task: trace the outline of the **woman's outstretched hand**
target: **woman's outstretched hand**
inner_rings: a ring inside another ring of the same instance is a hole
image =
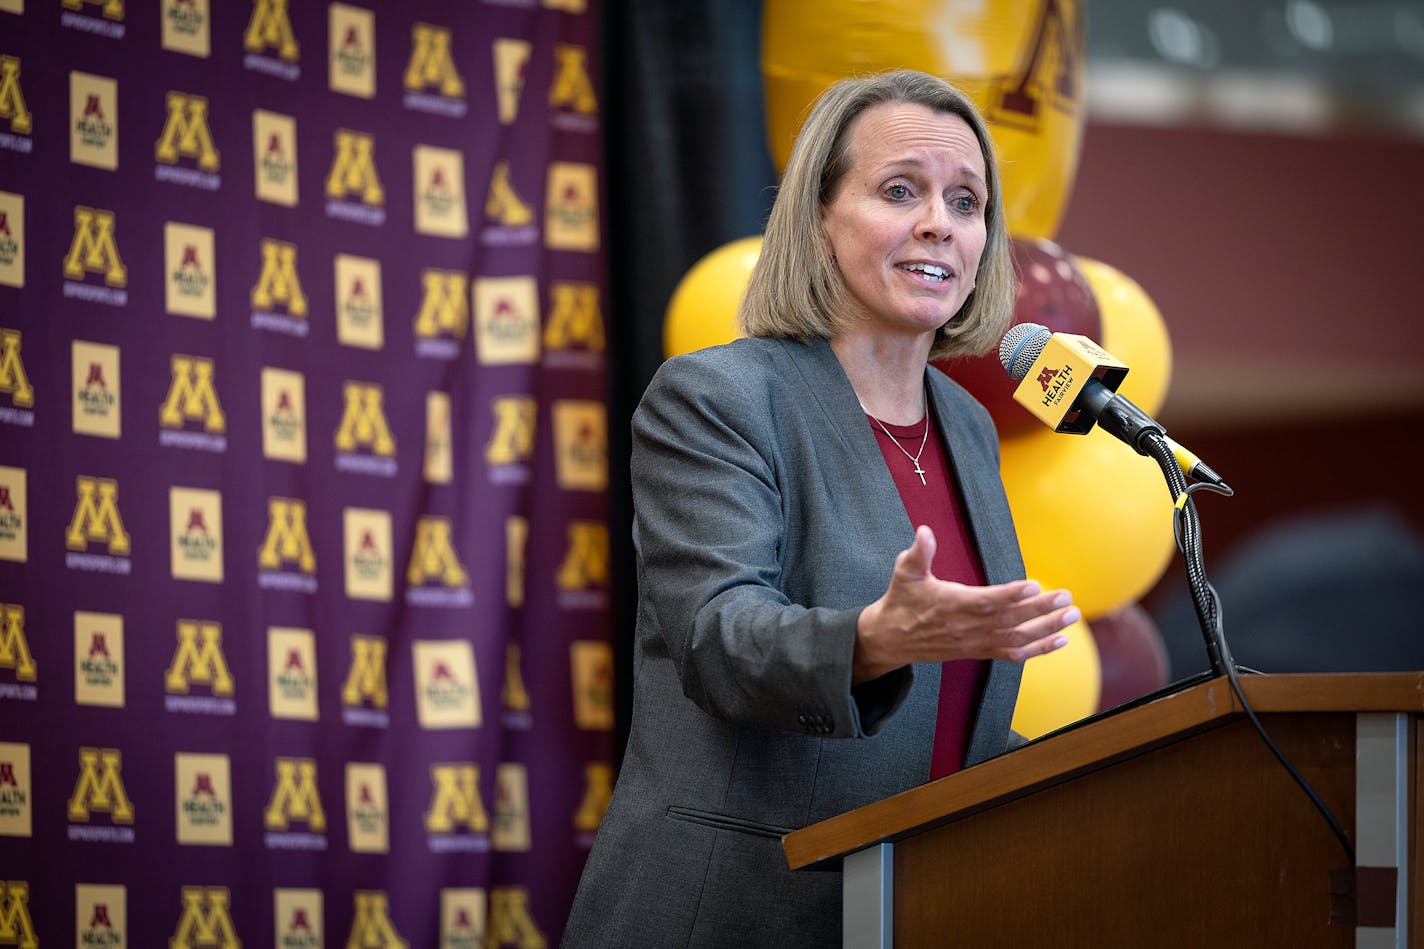
[[[858,621],[852,679],[859,684],[911,663],[963,659],[995,659],[1019,662],[1058,649],[1069,641],[1061,631],[1081,617],[1067,589],[1042,592],[1037,581],[1027,580],[988,586],[973,586],[937,579],[930,570],[937,544],[932,529],[920,525],[911,546],[898,555],[887,592],[863,610]]]

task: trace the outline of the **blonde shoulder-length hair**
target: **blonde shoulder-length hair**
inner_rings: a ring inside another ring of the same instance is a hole
[[[1013,263],[1004,217],[1000,180],[987,127],[969,98],[944,80],[921,72],[904,70],[839,81],[819,96],[795,141],[767,224],[762,247],[737,316],[743,330],[749,336],[799,339],[835,336],[845,323],[847,288],[831,256],[822,225],[822,211],[850,166],[849,129],[855,119],[871,107],[884,103],[912,103],[962,118],[972,130],[981,148],[987,173],[986,242],[972,291],[958,313],[939,329],[930,356],[935,359],[982,354],[996,346],[1012,317],[1014,288]]]

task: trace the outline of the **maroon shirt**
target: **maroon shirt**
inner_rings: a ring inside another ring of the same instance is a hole
[[[908,426],[884,425],[911,457],[919,453],[922,438],[926,439],[918,462],[925,475],[923,485],[913,463],[872,417],[867,417],[913,526],[927,525],[933,529],[938,546],[930,569],[937,578],[973,585],[984,585],[986,580],[981,561],[972,538],[959,487],[938,425],[931,424],[926,438],[925,421]],[[956,660],[943,663],[930,775],[931,779],[962,769],[988,664],[981,660]]]

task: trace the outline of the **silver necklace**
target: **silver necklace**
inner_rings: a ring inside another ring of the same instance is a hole
[[[914,466],[914,471],[920,478],[922,485],[926,485],[925,472],[919,463],[926,444],[929,424],[927,398],[925,398],[924,415],[925,424],[921,444],[917,452],[912,456],[899,441],[878,418],[866,410],[866,414],[876,423],[892,442],[905,456],[911,460]],[[866,408],[862,403],[862,409]]]

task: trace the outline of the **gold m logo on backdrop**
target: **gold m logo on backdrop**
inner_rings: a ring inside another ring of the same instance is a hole
[[[425,829],[430,833],[450,833],[461,827],[477,833],[486,831],[490,823],[480,796],[478,784],[479,767],[471,763],[432,764],[431,773],[434,788],[431,803],[424,817]]]
[[[294,564],[304,573],[313,573],[315,569],[315,559],[306,524],[306,507],[302,500],[273,497],[269,499],[269,526],[258,556],[259,567],[268,570],[278,570],[285,564]]]
[[[522,887],[496,887],[490,891],[489,920],[485,946],[514,946],[520,949],[546,949],[547,939],[538,927],[530,912],[528,890]]]
[[[0,328],[0,394],[9,394],[14,407],[29,408],[33,406],[33,388],[28,379],[20,354],[22,336],[19,331]]]
[[[383,397],[382,388],[378,385],[347,381],[343,386],[345,409],[335,437],[335,446],[339,451],[350,452],[360,447],[369,448],[375,455],[390,456],[395,453],[395,441],[387,423],[382,409]]]
[[[537,406],[533,396],[502,396],[494,399],[491,405],[495,420],[494,429],[485,450],[485,456],[488,463],[497,465],[512,464],[529,459],[533,455]]]
[[[228,889],[223,887],[194,887],[186,886],[181,889],[182,913],[168,949],[238,949],[241,945],[234,928],[230,914]]]
[[[611,800],[613,788],[612,767],[605,763],[592,763],[585,766],[585,793],[574,818],[574,826],[578,831],[592,832],[597,830]]]
[[[16,604],[0,603],[0,669],[14,669],[17,680],[25,682],[35,682],[37,677],[37,668],[24,634],[24,609],[22,605]]]
[[[449,587],[464,587],[468,582],[468,575],[461,563],[452,545],[450,524],[447,518],[428,516],[419,518],[416,527],[415,540],[406,577],[411,585],[418,585],[430,580],[436,580]]]
[[[365,204],[379,206],[383,204],[384,190],[378,177],[373,158],[373,137],[369,134],[340,129],[335,131],[335,155],[332,166],[326,180],[326,195],[333,199],[357,198]]]
[[[557,586],[564,590],[580,590],[593,586],[606,586],[609,580],[609,538],[607,526],[598,522],[574,520],[568,526],[568,549],[566,557],[557,574]]]
[[[1040,104],[1067,112],[1077,107],[1083,97],[1075,82],[1085,52],[1081,5],[1073,0],[1049,0],[1043,6],[1026,44],[1026,61],[1021,61],[1019,70],[998,80],[985,116],[993,121],[1021,128],[1036,126]]]
[[[208,105],[205,97],[173,91],[169,91],[166,97],[167,119],[160,137],[155,146],[155,160],[168,164],[175,164],[181,157],[194,160],[202,171],[215,172],[220,168],[219,154],[214,145],[207,118]]]
[[[450,53],[451,40],[450,29],[417,22],[412,28],[412,52],[404,76],[404,85],[407,90],[418,91],[434,88],[442,95],[453,98],[464,97],[465,84],[456,69]]]
[[[367,891],[357,890],[354,894],[354,916],[351,932],[346,944],[347,949],[407,949],[408,943],[399,936],[390,918],[388,895],[382,891]]]
[[[118,749],[81,747],[79,751],[80,774],[67,806],[69,820],[88,822],[91,811],[108,812],[116,824],[132,824],[134,820],[134,809],[121,779],[121,753]]]
[[[342,690],[342,702],[348,706],[358,706],[368,700],[375,708],[385,708],[389,700],[386,681],[386,641],[378,637],[356,635],[351,638],[352,662]]]
[[[230,696],[234,694],[235,684],[221,648],[221,623],[179,619],[177,626],[178,645],[171,663],[165,674],[165,689],[172,694],[187,694],[193,683],[209,686],[214,696]]]
[[[490,182],[485,207],[486,216],[500,225],[511,227],[528,225],[534,221],[534,215],[528,204],[523,201],[514,189],[510,181],[508,161],[500,161],[494,168]]]
[[[124,19],[125,12],[123,0],[63,0],[62,5],[65,9],[76,11],[83,11],[86,2],[103,8],[102,13],[107,19],[120,20]]]
[[[28,883],[23,881],[12,881],[0,881],[0,944],[14,946],[18,949],[37,949],[40,945],[31,917],[27,908],[28,896]]]
[[[253,11],[244,35],[244,47],[248,52],[260,53],[274,48],[282,59],[292,62],[297,60],[299,47],[292,29],[287,7],[287,0],[254,0]]]
[[[64,260],[63,271],[65,278],[82,281],[87,273],[101,274],[110,287],[126,287],[126,269],[119,255],[114,236],[115,216],[113,211],[76,206],[74,212],[75,231],[69,251]]]
[[[107,543],[109,555],[127,556],[131,549],[130,538],[125,529],[117,507],[118,482],[110,479],[81,476],[76,479],[77,505],[66,533],[66,545],[69,550],[85,551],[90,543]]]
[[[567,109],[581,113],[594,113],[597,108],[597,101],[587,68],[587,50],[580,46],[568,44],[555,44],[554,51],[556,75],[550,89],[549,104],[552,108]]]
[[[262,268],[258,280],[251,293],[251,305],[260,312],[269,310],[275,305],[281,305],[289,316],[296,317],[306,317],[308,304],[296,270],[296,246],[289,243],[264,238],[261,243]]]
[[[551,350],[568,349],[578,344],[592,351],[602,351],[605,347],[605,337],[599,301],[599,287],[594,283],[559,281],[551,285],[551,313],[546,326],[543,339],[545,348]]]
[[[175,354],[171,358],[172,381],[166,398],[160,409],[160,425],[167,428],[182,428],[187,421],[201,422],[208,433],[225,433],[225,417],[213,385],[214,366],[212,359]]]
[[[28,109],[19,82],[21,67],[21,60],[13,56],[0,55],[0,120],[9,120],[11,131],[17,134],[28,135],[32,130],[32,114]]]
[[[275,761],[276,781],[272,795],[264,811],[264,826],[270,830],[286,830],[290,821],[304,822],[312,832],[319,833],[325,831],[326,819],[316,787],[316,763],[314,759],[278,757]]]
[[[415,320],[415,331],[417,336],[431,338],[443,333],[457,339],[463,339],[468,328],[469,314],[467,295],[469,279],[465,273],[427,268],[422,273],[424,292],[421,308]]]

